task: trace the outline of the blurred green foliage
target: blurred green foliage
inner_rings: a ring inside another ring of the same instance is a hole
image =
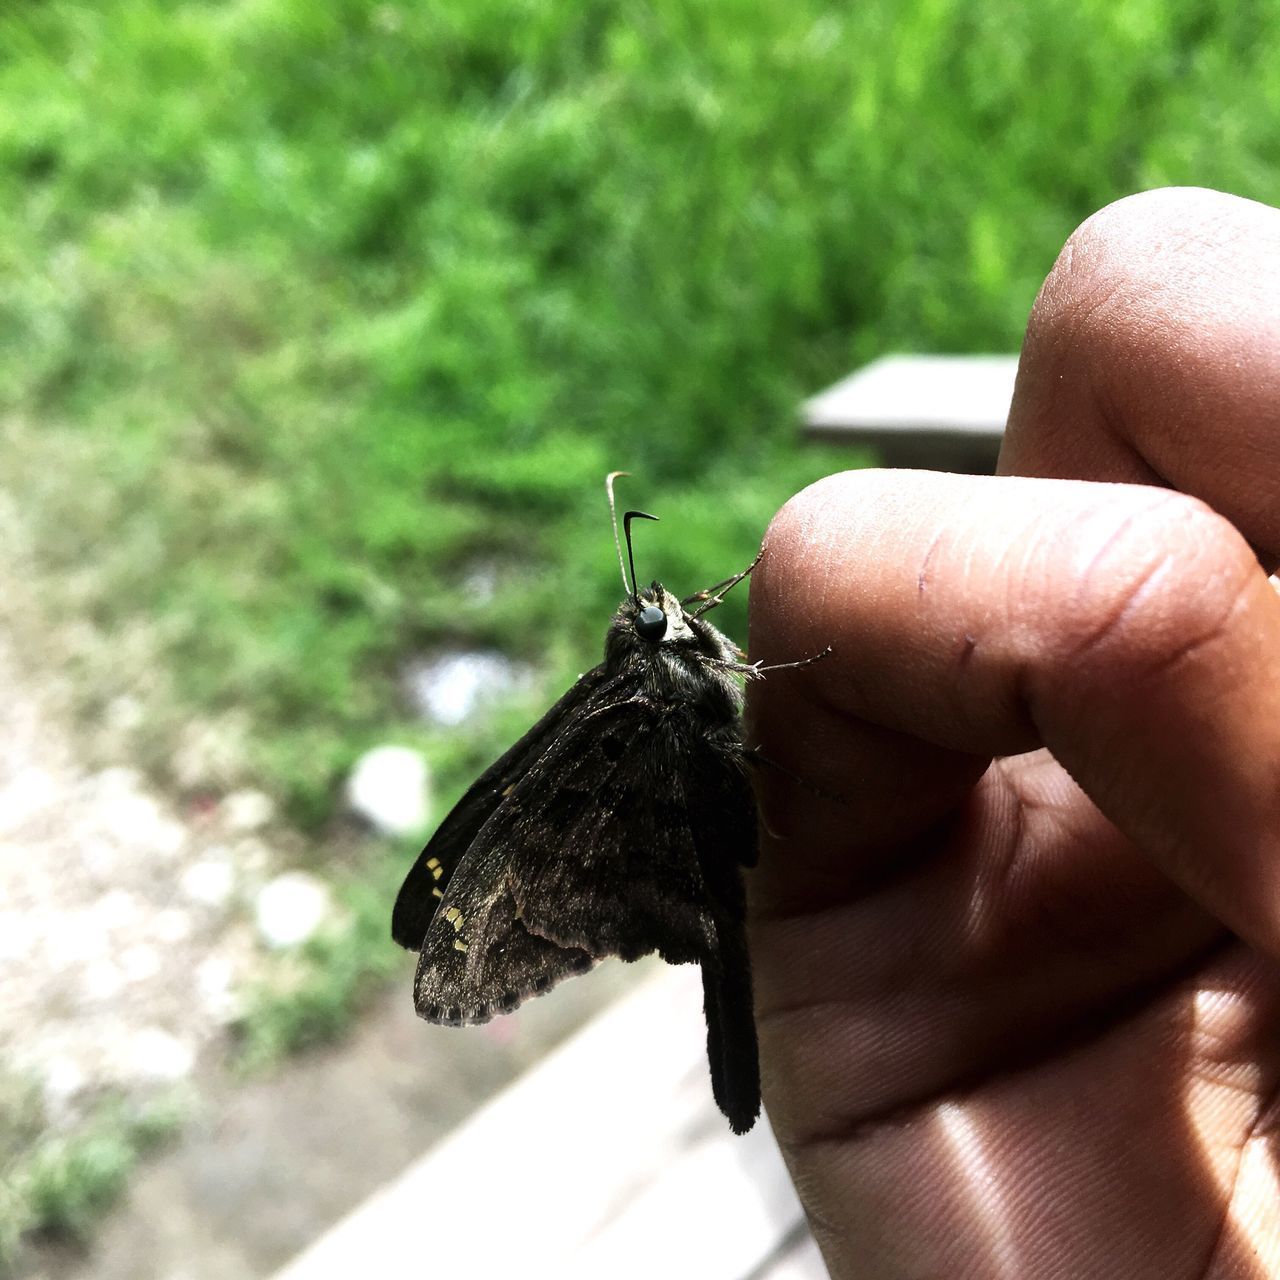
[[[335,885],[340,912],[298,950],[284,952],[244,994],[244,1010],[237,1022],[236,1066],[246,1074],[270,1068],[289,1055],[339,1038],[370,993],[395,975],[407,975],[406,954],[389,939],[389,908],[405,872],[418,852],[418,842],[387,850],[387,856],[361,868],[358,875],[340,874]]]
[[[1072,226],[1110,199],[1147,186],[1191,181],[1273,201],[1280,197],[1280,0],[1210,6],[1189,0],[869,1],[850,7],[804,0],[577,0],[436,0],[429,4],[296,0],[18,0],[0,12],[0,398],[8,418],[0,479],[27,507],[42,565],[74,584],[74,604],[108,635],[149,619],[148,660],[175,672],[173,714],[247,707],[255,724],[248,767],[306,822],[326,816],[340,769],[375,737],[415,738],[395,686],[402,656],[452,639],[500,644],[564,676],[592,661],[619,587],[600,486],[608,468],[634,471],[625,500],[666,517],[641,535],[640,568],[688,591],[741,567],[787,494],[850,457],[796,448],[795,403],[882,350],[1014,350],[1037,286]],[[494,744],[456,735],[430,743],[459,780]],[[482,562],[511,568],[495,601],[468,599],[467,573]],[[139,674],[118,663],[111,677],[123,692]]]
[[[7,1274],[25,1233],[36,1233],[83,1241],[104,1209],[116,1200],[138,1160],[177,1133],[189,1107],[189,1098],[177,1091],[132,1104],[111,1097],[103,1098],[90,1116],[71,1128],[50,1127],[42,1114],[35,1085],[4,1075],[0,1079],[0,1274]]]

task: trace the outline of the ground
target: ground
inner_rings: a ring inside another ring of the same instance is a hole
[[[413,959],[406,955],[402,980],[376,1000],[350,1038],[246,1079],[230,1069],[228,1025],[236,1018],[238,991],[263,956],[247,911],[253,889],[277,868],[264,807],[250,796],[208,807],[181,807],[155,792],[129,762],[89,769],[80,756],[68,692],[57,671],[42,668],[36,634],[27,624],[6,627],[0,619],[0,949],[0,1066],[9,1078],[33,1081],[48,1132],[72,1131],[109,1091],[137,1101],[182,1089],[187,1117],[177,1137],[137,1169],[120,1204],[89,1231],[87,1247],[43,1239],[27,1245],[14,1264],[19,1280],[251,1280],[268,1274],[402,1168],[632,980],[632,970],[610,965],[487,1027],[462,1031],[428,1026],[415,1018],[408,992]]]

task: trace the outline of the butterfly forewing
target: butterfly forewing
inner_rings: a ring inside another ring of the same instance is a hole
[[[602,664],[584,674],[517,743],[492,764],[474,783],[440,825],[408,873],[397,896],[392,915],[392,939],[401,946],[414,951],[420,948],[456,867],[486,821],[500,805],[507,794],[572,721],[575,711],[590,704],[593,693],[609,679]]]
[[[760,1078],[749,961],[742,921],[723,918],[717,921],[717,943],[714,953],[704,960],[702,970],[709,1065],[714,1098],[736,1133],[748,1132],[760,1110]]]
[[[745,900],[739,865],[754,866],[757,854],[756,811],[740,743],[736,739],[695,754],[690,759],[691,786],[701,801],[689,807],[690,825],[710,903],[716,942],[702,964],[704,1004],[708,1033],[708,1055],[714,1098],[737,1134],[751,1129],[760,1109],[760,1079],[749,960],[744,930]]]

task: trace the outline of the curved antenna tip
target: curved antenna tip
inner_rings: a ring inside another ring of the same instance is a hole
[[[623,524],[624,534],[627,546],[627,555],[631,573],[631,595],[637,606],[639,605],[638,588],[634,565],[631,531],[631,520],[638,518],[658,522],[658,517],[642,511],[627,511],[623,518]]]

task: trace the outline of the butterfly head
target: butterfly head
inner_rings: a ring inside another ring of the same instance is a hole
[[[692,639],[693,633],[688,624],[688,618],[679,600],[655,580],[648,588],[638,590],[634,597],[623,602],[619,610],[619,619],[623,620],[636,639],[647,645],[675,644]]]
[[[629,659],[642,662],[658,657],[688,661],[703,657],[723,661],[734,653],[733,647],[721,633],[701,618],[695,618],[687,611],[679,598],[656,581],[621,601],[607,638],[606,657],[614,661]]]
[[[614,501],[613,481],[626,472],[612,472],[605,480],[623,585],[629,593],[617,610],[606,639],[606,665],[616,670],[638,666],[666,670],[680,681],[708,660],[720,665],[738,657],[736,646],[700,616],[710,606],[706,604],[694,614],[687,612],[681,600],[655,580],[645,589],[639,588],[635,572],[631,527],[635,519],[655,521],[659,518],[641,511],[626,511],[621,522],[627,550],[624,561]],[[705,602],[707,593],[700,593]]]

